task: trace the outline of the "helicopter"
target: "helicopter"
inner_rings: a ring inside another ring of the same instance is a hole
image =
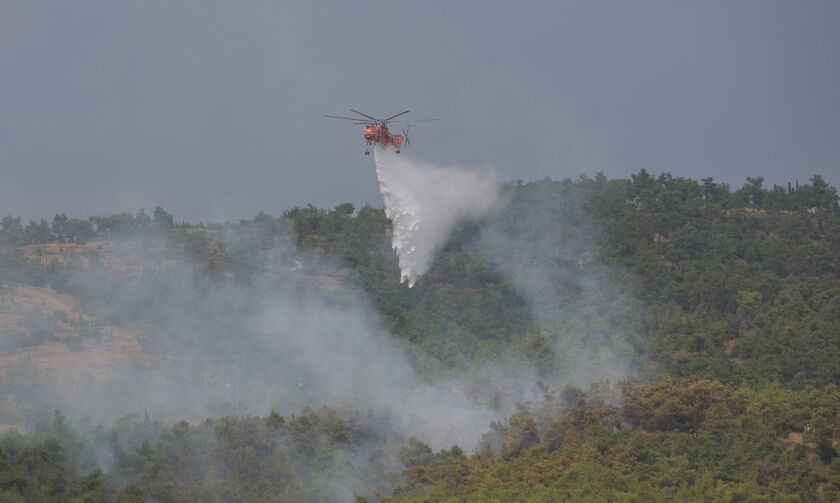
[[[346,117],[330,115],[324,115],[324,117],[355,121],[354,125],[366,125],[363,134],[367,144],[365,152],[365,155],[369,155],[369,149],[371,144],[375,142],[384,148],[392,145],[395,149],[396,153],[399,154],[403,143],[410,146],[410,141],[408,137],[408,128],[418,122],[432,121],[437,119],[428,119],[399,121],[393,122],[393,120],[410,112],[410,110],[405,111],[384,119],[378,119],[351,108],[350,111],[362,117]],[[388,123],[401,124],[405,126],[402,134],[393,135],[388,128]]]

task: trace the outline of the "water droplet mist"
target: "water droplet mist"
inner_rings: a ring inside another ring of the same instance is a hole
[[[454,167],[445,168],[413,159],[376,147],[374,151],[377,175],[384,202],[386,215],[393,223],[392,246],[398,258],[402,281],[411,287],[431,266],[435,253],[442,247],[456,223],[465,218],[479,218],[495,206],[499,198],[499,185],[492,177]]]

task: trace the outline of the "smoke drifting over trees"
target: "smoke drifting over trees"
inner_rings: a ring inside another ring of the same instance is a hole
[[[495,482],[516,473],[519,481],[533,480],[532,461],[554,475],[524,492],[575,498],[574,474],[583,469],[594,488],[616,475],[607,468],[586,471],[586,466],[624,466],[623,489],[605,485],[603,491],[652,491],[663,499],[736,492],[813,495],[819,482],[831,494],[829,464],[836,458],[838,349],[836,342],[838,251],[837,192],[818,178],[797,187],[765,189],[759,176],[733,192],[727,185],[639,173],[628,180],[589,179],[480,185],[469,174],[416,164],[383,176],[414,191],[399,203],[432,209],[409,236],[442,235],[421,278],[410,288],[400,279],[405,270],[390,246],[397,227],[382,209],[341,204],[333,210],[295,207],[277,218],[262,213],[247,221],[204,226],[179,223],[163,209],[80,220],[59,215],[52,222],[23,223],[11,215],[0,220],[1,428],[25,428],[33,444],[9,436],[0,455],[12,467],[24,455],[44,460],[41,473],[64,467],[70,475],[61,494],[140,493],[151,499],[234,499],[253,490],[266,500],[281,493],[302,501],[347,501],[359,496],[502,498]],[[448,205],[457,193],[435,192],[442,186],[460,187],[493,196],[494,204]],[[664,455],[679,473],[663,472],[650,489],[632,466],[647,466]],[[412,169],[429,170],[431,182],[416,181]],[[661,449],[684,453],[682,462]],[[0,485],[11,496],[23,490]]]

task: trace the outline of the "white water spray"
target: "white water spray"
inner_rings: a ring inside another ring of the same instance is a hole
[[[427,271],[431,264],[435,253],[442,247],[455,224],[463,218],[478,218],[492,208],[498,199],[498,184],[494,179],[456,168],[444,168],[399,156],[393,152],[376,147],[374,151],[377,174],[385,205],[385,214],[393,223],[392,246],[397,255],[401,274],[401,281],[407,281],[410,288]]]

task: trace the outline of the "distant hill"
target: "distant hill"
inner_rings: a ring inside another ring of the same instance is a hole
[[[232,223],[201,225],[178,222],[163,209],[76,220],[60,213],[50,222],[28,222],[7,215],[0,224],[0,429],[50,424],[46,431],[64,431],[54,409],[69,407],[119,415],[122,408],[170,406],[162,397],[180,397],[175,417],[222,417],[195,427],[136,421],[115,431],[119,484],[123,495],[140,492],[162,500],[167,488],[197,497],[225,488],[241,496],[256,483],[282,476],[291,501],[317,501],[320,493],[302,491],[303,480],[328,487],[330,470],[359,453],[380,453],[381,478],[365,475],[385,501],[464,501],[566,499],[595,502],[600,495],[632,501],[647,493],[651,500],[830,499],[840,494],[838,443],[840,435],[840,209],[837,191],[816,175],[807,183],[764,188],[762,177],[748,178],[743,188],[641,171],[626,179],[588,178],[505,184],[500,208],[478,221],[461,221],[413,289],[402,283],[390,242],[391,226],[382,209],[345,203],[331,210],[308,206]],[[342,373],[364,375],[380,368],[398,369],[403,357],[424,384],[443,384],[464,392],[465,401],[513,411],[507,420],[491,424],[478,451],[466,454],[458,446],[435,453],[419,438],[398,438],[390,419],[359,415],[355,409],[306,409],[299,416],[247,416],[243,404],[258,403],[302,408],[316,396],[329,406],[343,402]],[[352,352],[351,334],[370,336],[369,359],[350,368],[317,357],[332,345]],[[241,472],[167,453],[224,453]],[[108,492],[106,480],[92,471],[89,485]],[[213,466],[213,480],[192,478],[202,466]],[[376,451],[353,435],[375,436]],[[295,341],[277,339],[277,331],[295,335]],[[164,472],[174,486],[150,477]],[[266,499],[277,487],[260,486]]]
[[[206,227],[176,222],[159,206],[151,218],[143,212],[77,220],[58,214],[52,222],[22,224],[18,218],[6,217],[0,223],[0,273],[4,311],[11,312],[10,297],[21,286],[50,287],[76,303],[78,314],[66,313],[68,321],[57,321],[57,339],[73,342],[73,326],[81,313],[99,328],[143,330],[141,325],[156,314],[132,308],[114,291],[143,289],[154,273],[188,267],[206,280],[249,283],[264,272],[266,256],[281,254],[290,262],[296,246],[336,258],[344,271],[334,264],[295,273],[325,288],[350,280],[370,295],[389,331],[408,346],[421,369],[429,372],[483,365],[485,361],[514,355],[531,363],[545,377],[580,372],[580,358],[593,367],[608,361],[621,362],[622,372],[756,383],[774,381],[796,387],[840,382],[840,354],[836,335],[840,318],[840,224],[836,191],[816,175],[810,184],[765,189],[759,176],[733,192],[726,184],[650,175],[643,170],[628,180],[587,179],[522,183],[505,186],[506,208],[491,218],[459,225],[425,277],[412,290],[399,283],[396,262],[388,244],[389,223],[380,209],[342,205],[331,211],[311,207],[291,209],[279,218],[260,213],[253,220]],[[10,341],[8,334],[27,332],[19,323],[25,303],[1,319],[7,356],[18,345],[35,345]],[[85,288],[91,281],[102,281],[95,289]],[[41,312],[49,319],[54,308]]]

